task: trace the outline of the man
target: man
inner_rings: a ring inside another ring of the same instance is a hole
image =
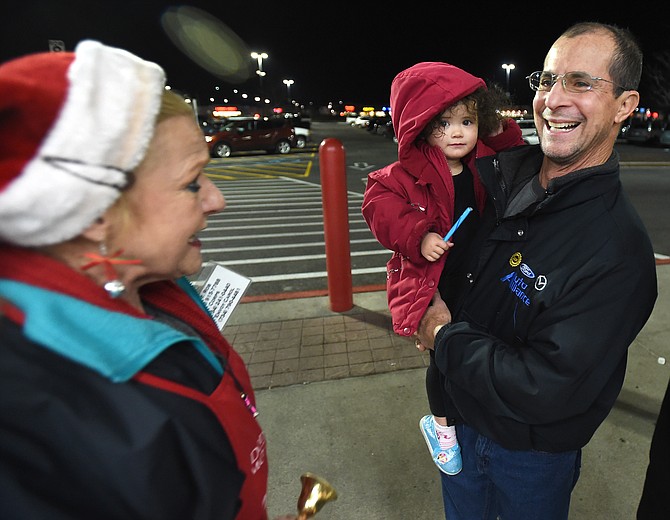
[[[492,205],[484,217],[477,257],[473,259],[469,290],[453,313],[437,296],[419,326],[417,347],[435,348],[435,358],[446,379],[445,388],[460,413],[457,434],[462,448],[463,470],[458,476],[441,475],[445,512],[449,520],[481,518],[567,519],[571,492],[579,476],[581,451],[612,408],[624,381],[628,348],[649,317],[657,296],[656,271],[652,247],[644,226],[624,194],[619,177],[619,161],[614,146],[620,125],[637,108],[643,55],[633,37],[622,28],[596,23],[580,23],[568,29],[554,42],[545,59],[544,70],[528,75],[531,88],[537,92],[532,105],[541,145],[520,147],[477,162]]]
[[[637,511],[637,520],[656,520],[667,516],[667,506],[668,483],[670,479],[670,443],[670,384],[669,382],[660,408],[649,451],[649,461],[641,496]]]

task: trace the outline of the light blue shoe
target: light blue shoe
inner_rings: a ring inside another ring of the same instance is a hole
[[[432,457],[439,470],[448,475],[457,475],[462,469],[462,463],[461,450],[459,444],[445,450],[440,447],[435,428],[435,422],[432,415],[426,415],[419,421],[419,426]]]

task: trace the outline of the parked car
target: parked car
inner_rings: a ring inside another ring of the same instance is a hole
[[[659,138],[659,145],[663,147],[670,147],[670,125],[667,125],[665,129],[660,133]]]
[[[311,142],[311,122],[310,120],[295,118],[286,118],[287,123],[292,125],[296,136],[296,140],[295,147],[300,149],[305,147],[308,142]]]
[[[661,133],[665,130],[666,122],[659,119],[633,119],[631,122],[629,127],[626,132],[625,137],[626,141],[630,143],[637,144],[654,145],[659,143]]]
[[[360,128],[365,128],[369,125],[371,118],[371,116],[359,116],[353,121],[352,126]]]
[[[520,119],[516,121],[521,129],[522,135],[522,139],[528,144],[534,145],[535,144],[539,144],[539,138],[537,130],[535,123],[533,119]]]
[[[234,117],[219,125],[215,125],[204,135],[212,157],[226,158],[230,156],[232,152],[263,150],[272,153],[286,154],[290,152],[292,147],[296,147],[296,136],[293,126],[280,118],[260,119],[249,117]]]
[[[617,141],[621,140],[625,142],[627,134],[630,128],[630,119],[627,119],[621,126],[619,132],[617,136]]]
[[[383,135],[386,131],[386,124],[391,121],[391,117],[387,115],[387,116],[378,117],[378,116],[371,117],[368,124],[367,129],[369,131],[376,134]]]
[[[386,130],[381,134],[385,137],[387,137],[392,140],[396,144],[398,144],[398,137],[395,133],[395,128],[393,128],[393,121],[390,121],[386,123]]]

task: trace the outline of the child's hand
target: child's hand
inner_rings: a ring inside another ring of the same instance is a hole
[[[454,244],[450,242],[445,242],[439,234],[433,232],[429,232],[423,237],[421,245],[421,255],[427,260],[433,262],[437,261],[444,253],[448,249]]]

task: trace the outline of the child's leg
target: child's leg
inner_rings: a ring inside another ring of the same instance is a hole
[[[447,425],[447,419],[443,417],[432,416],[435,422],[435,429],[440,447],[444,449],[452,448],[457,444],[456,429],[454,425]]]
[[[461,455],[456,436],[456,429],[453,420],[449,419],[450,415],[445,402],[442,377],[434,362],[432,350],[430,363],[426,373],[426,387],[431,415],[424,416],[420,422],[420,428],[435,463],[441,471],[449,475],[454,475],[460,472],[462,467]]]
[[[437,417],[445,417],[449,415],[444,405],[444,391],[442,386],[443,380],[442,376],[434,360],[434,353],[431,349],[430,354],[430,360],[429,365],[426,370],[426,376],[425,383],[429,407],[431,414]]]

